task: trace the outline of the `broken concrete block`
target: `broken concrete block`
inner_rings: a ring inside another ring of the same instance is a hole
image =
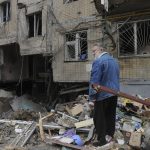
[[[93,119],[89,119],[87,120],[75,123],[75,127],[78,128],[89,126],[93,125],[94,124]]]
[[[0,89],[0,97],[7,98],[13,98],[14,97],[12,93],[13,92],[6,91],[2,89]]]
[[[13,100],[10,105],[11,105],[11,106],[14,111],[22,110],[26,110],[38,112],[46,112],[46,109],[40,106],[42,105],[35,103],[29,98],[27,97],[29,96],[24,95],[20,97],[18,97],[14,99]]]
[[[66,137],[62,137],[59,141],[63,143],[65,143],[69,144],[73,143],[74,140],[72,138]]]
[[[141,142],[141,135],[142,137],[141,133],[137,132],[133,132],[132,134],[131,132],[131,136],[129,141],[129,145],[133,146],[134,147],[140,148]]]
[[[72,114],[71,110],[68,106],[67,104],[66,108],[65,108],[69,115],[71,116]]]

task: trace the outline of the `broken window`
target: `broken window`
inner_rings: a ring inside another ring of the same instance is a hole
[[[0,4],[0,8],[1,18],[1,22],[6,22],[10,20],[10,2],[8,1],[6,2],[4,2]]]
[[[77,31],[79,32],[74,32],[66,33],[66,42],[65,47],[66,45],[65,52],[65,60],[68,61],[83,61],[87,59],[88,44],[87,43],[87,31]]]
[[[118,25],[122,27],[120,27],[118,32],[119,38],[119,46],[118,44],[119,54],[121,56],[131,56],[142,55],[146,55],[150,54],[150,20],[145,20],[143,21],[137,21],[124,24],[120,24]]]
[[[37,12],[39,13],[35,13],[28,16],[28,21],[29,31],[28,35],[29,33],[29,37],[34,37],[40,35],[42,35],[42,12]]]
[[[78,0],[63,0],[64,5],[65,4],[70,3]]]

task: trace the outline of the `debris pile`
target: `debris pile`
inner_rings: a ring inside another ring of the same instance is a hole
[[[11,108],[9,107],[8,111],[1,114],[0,127],[0,147],[3,147],[3,149],[11,149],[11,147],[18,147],[23,150],[28,150],[32,147],[42,144],[49,145],[59,145],[61,150],[66,148],[71,149],[88,150],[115,149],[130,149],[134,148],[139,149],[150,149],[150,108],[141,104],[137,103],[125,98],[119,98],[116,113],[116,130],[115,135],[113,141],[104,146],[100,147],[95,147],[91,145],[96,139],[96,135],[94,131],[93,114],[93,109],[89,106],[88,99],[88,95],[79,95],[77,99],[71,102],[56,105],[55,109],[51,110],[51,112],[47,112],[46,109],[39,104],[34,103],[31,98],[25,95],[21,97],[14,97],[9,101]],[[2,104],[4,100],[0,99],[0,101]],[[144,99],[142,100],[150,101],[150,99]]]

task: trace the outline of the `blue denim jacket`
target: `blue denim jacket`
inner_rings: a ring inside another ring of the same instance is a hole
[[[94,60],[93,64],[92,65],[91,76],[89,86],[89,99],[90,101],[95,100],[97,101],[106,99],[107,98],[113,96],[112,94],[104,92],[96,93],[96,91],[90,86],[93,84],[98,84],[104,86],[105,86],[114,90],[119,90],[119,66],[116,60],[107,53],[104,53],[103,55]]]

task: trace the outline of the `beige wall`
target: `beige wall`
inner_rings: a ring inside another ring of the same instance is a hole
[[[63,4],[63,0],[53,0],[53,10],[56,17],[57,18],[58,18],[60,23],[63,23],[65,21],[70,22],[68,21],[73,20],[80,19],[82,17],[87,17],[95,15],[97,13],[94,5],[93,0],[79,0],[71,3],[65,4]]]
[[[5,23],[0,23],[0,45],[10,44],[11,43],[15,43],[17,39],[17,0],[11,0],[10,3],[11,3],[10,10],[10,21],[9,21]],[[3,1],[1,0],[0,3],[4,2],[4,0]]]
[[[55,16],[54,20],[52,40],[53,49],[52,47],[54,57],[53,66],[53,73],[54,81],[59,82],[85,82],[89,81],[91,64],[93,60],[94,59],[90,50],[91,50],[92,44],[101,39],[102,35],[102,31],[100,28],[101,24],[100,19],[100,17],[96,17],[96,10],[94,4],[91,0],[79,0],[71,3],[65,4],[63,4],[63,0],[53,0],[53,11]],[[84,30],[82,29],[87,30],[88,48],[88,60],[84,62],[80,61],[74,62],[65,62],[65,33],[71,30],[74,31],[80,31]]]

